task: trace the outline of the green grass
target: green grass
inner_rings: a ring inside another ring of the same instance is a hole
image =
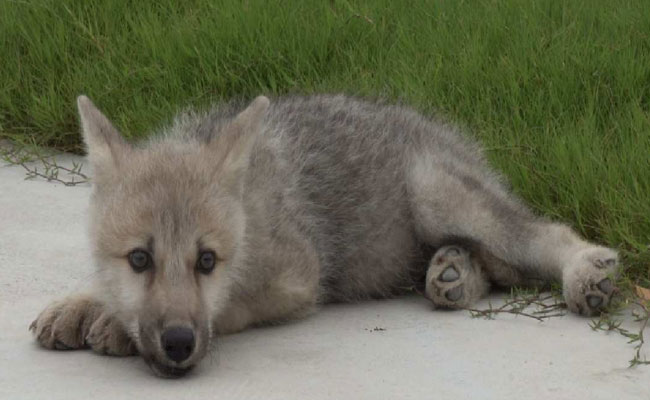
[[[81,150],[74,104],[76,94],[85,93],[92,97],[129,137],[141,137],[170,119],[177,110],[188,105],[202,105],[225,98],[294,92],[343,92],[401,100],[429,114],[436,110],[464,125],[484,143],[494,164],[509,177],[516,191],[541,213],[568,222],[589,238],[621,248],[626,258],[627,280],[650,285],[650,9],[646,0],[529,0],[345,1],[339,0],[251,1],[178,0],[140,1],[0,0],[0,137],[75,151]]]

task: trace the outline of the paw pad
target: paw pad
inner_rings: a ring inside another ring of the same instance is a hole
[[[613,291],[614,287],[614,286],[610,279],[609,278],[605,278],[597,284],[597,287],[603,292],[607,294]]]
[[[443,271],[438,277],[438,280],[442,282],[452,282],[457,280],[460,278],[460,274],[453,264],[452,264],[444,270]]]
[[[463,285],[460,285],[456,287],[449,290],[445,293],[445,298],[450,301],[455,302],[459,300],[462,297],[463,293]]]
[[[602,305],[604,300],[603,301],[603,297],[596,295],[587,295],[586,298],[588,304],[591,308],[596,309]]]

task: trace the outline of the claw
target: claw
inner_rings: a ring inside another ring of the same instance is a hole
[[[458,248],[454,247],[450,247],[445,253],[445,255],[454,256],[459,256],[460,254],[460,252]]]
[[[58,350],[70,350],[71,348],[60,341],[57,340],[54,344],[54,347]]]
[[[602,259],[596,259],[594,262],[595,266],[600,269],[611,268],[615,266],[616,264],[616,259],[612,258],[604,260]]]

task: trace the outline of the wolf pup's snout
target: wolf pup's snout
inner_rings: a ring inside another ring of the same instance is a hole
[[[171,360],[179,363],[189,358],[194,350],[195,346],[195,337],[192,329],[184,327],[173,327],[166,330],[161,337],[161,343],[167,357]]]

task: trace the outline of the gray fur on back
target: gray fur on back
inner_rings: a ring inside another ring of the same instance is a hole
[[[244,195],[248,218],[247,237],[251,242],[260,241],[259,235],[270,234],[288,225],[306,236],[317,250],[321,271],[320,279],[325,300],[344,300],[387,295],[413,285],[412,277],[420,278],[424,272],[423,244],[417,237],[409,201],[407,172],[413,156],[424,149],[442,168],[466,181],[467,185],[483,189],[493,187],[499,191],[503,189],[496,174],[487,168],[479,148],[450,125],[426,118],[407,107],[368,102],[341,95],[319,95],[308,97],[287,97],[273,99],[249,166]],[[167,136],[188,140],[188,136],[208,141],[215,132],[244,108],[244,104],[232,103],[216,107],[206,114],[188,113],[179,117]],[[512,202],[512,207],[502,210],[512,218],[527,213]],[[441,237],[439,243],[428,243],[439,247],[447,238]]]

